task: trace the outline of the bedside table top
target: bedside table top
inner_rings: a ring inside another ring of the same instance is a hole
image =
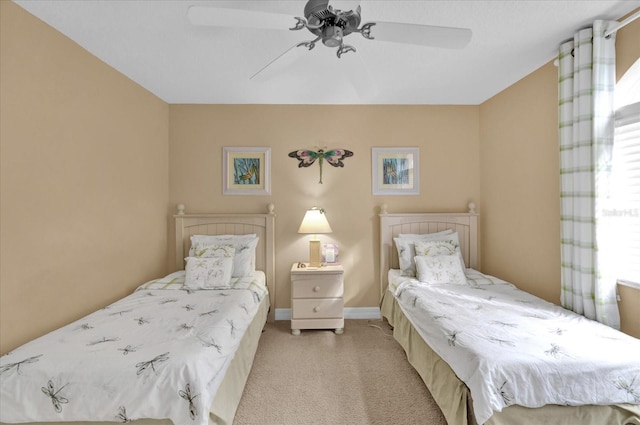
[[[304,263],[307,267],[299,267],[297,262],[292,265],[291,269],[291,273],[305,273],[309,272],[320,273],[333,273],[344,272],[343,266],[339,264],[335,265],[328,265],[320,267],[309,267],[309,263]]]

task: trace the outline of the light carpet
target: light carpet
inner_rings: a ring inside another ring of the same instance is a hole
[[[345,320],[345,334],[335,335],[331,330],[303,330],[300,336],[291,335],[289,321],[268,323],[261,337],[255,360],[236,414],[234,425],[260,425],[405,424],[446,425],[445,419],[417,373],[409,364],[402,348],[393,338],[391,328],[384,322],[377,320]]]

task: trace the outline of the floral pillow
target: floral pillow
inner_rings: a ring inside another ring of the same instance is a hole
[[[206,244],[201,242],[197,242],[193,247],[192,257],[203,257],[207,258],[220,257],[233,257],[235,252],[235,247],[230,244]]]
[[[442,255],[416,256],[415,260],[417,271],[417,277],[419,281],[429,284],[443,284],[468,285],[463,268],[461,267],[459,259],[457,255]]]
[[[436,240],[432,241],[417,241],[415,244],[415,252],[417,256],[451,255],[456,255],[459,259],[462,269],[465,269],[464,259],[463,258],[458,244],[451,240]]]
[[[233,257],[187,257],[186,262],[185,281],[184,285],[188,288],[195,289],[229,289],[233,264]]]
[[[399,265],[402,276],[412,277],[416,276],[416,267],[414,259],[416,255],[415,248],[415,243],[419,241],[444,240],[452,241],[454,244],[459,245],[458,234],[454,232],[445,231],[431,234],[411,235],[404,235],[401,237],[394,238],[395,243],[398,251]]]
[[[248,242],[258,237],[256,234],[252,234],[234,235],[228,234],[230,235],[192,235],[190,238],[191,242],[191,246],[188,257],[194,256],[193,250],[196,244],[201,243],[206,245],[219,244],[228,244],[233,245],[236,243]]]
[[[244,277],[251,276],[255,270],[255,253],[259,238],[254,234],[248,235],[219,235],[215,236],[201,235],[195,235],[191,237],[192,247],[190,251],[190,256],[197,256],[196,247],[202,248],[205,245],[231,245],[235,250],[234,252],[232,277]],[[204,251],[203,257],[209,256],[213,251]]]

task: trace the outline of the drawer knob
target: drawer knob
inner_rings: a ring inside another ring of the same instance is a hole
[[[313,310],[314,312],[318,312],[320,311],[320,307],[316,306],[316,308],[315,306]]]
[[[319,286],[315,286],[313,289],[314,292],[318,292],[320,291],[320,287]]]

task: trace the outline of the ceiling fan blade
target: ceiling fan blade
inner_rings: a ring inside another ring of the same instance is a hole
[[[230,28],[267,29],[287,30],[295,25],[295,20],[292,16],[283,14],[238,9],[204,6],[190,6],[187,12],[187,16],[192,25]]]
[[[470,42],[472,34],[471,29],[402,23],[388,22],[376,22],[371,28],[371,37],[377,40],[391,42],[454,49],[462,49]]]

